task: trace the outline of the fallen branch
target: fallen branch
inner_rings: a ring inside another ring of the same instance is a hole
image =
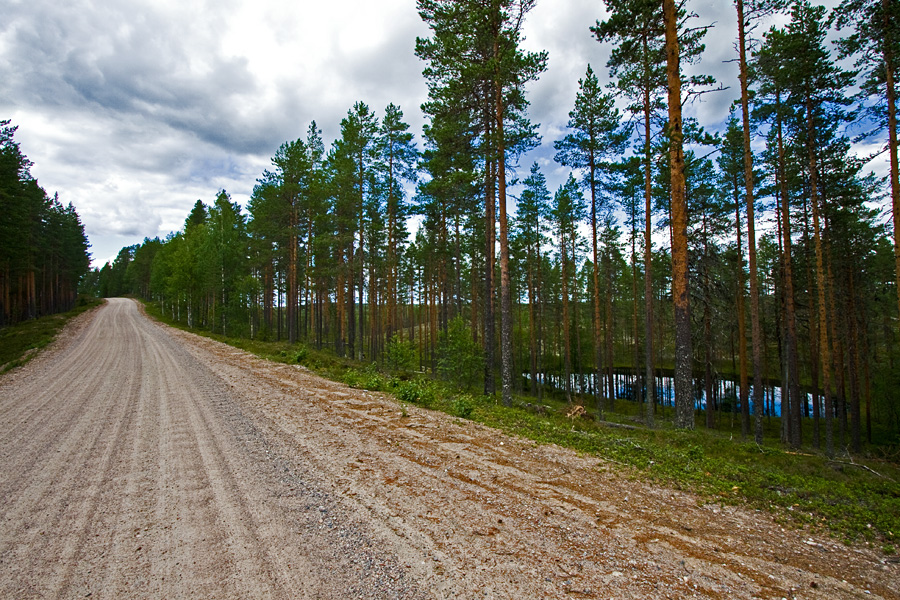
[[[638,430],[639,428],[635,426],[613,422],[607,421],[597,421],[598,424],[606,426],[624,429],[631,430]]]
[[[850,461],[842,461],[831,459],[827,461],[829,463],[847,465],[857,467],[865,470],[870,472],[875,475],[889,480],[890,481],[895,481],[891,478],[881,474],[867,466]]]

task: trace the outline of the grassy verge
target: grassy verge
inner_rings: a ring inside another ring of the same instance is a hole
[[[376,368],[299,345],[290,346],[284,342],[262,342],[204,334],[265,358],[286,363],[302,364],[326,377],[344,382],[354,387],[393,394],[403,406],[411,403],[484,424],[541,443],[553,443],[618,464],[629,474],[699,494],[704,502],[740,504],[774,513],[783,525],[825,530],[838,539],[872,544],[887,554],[894,554],[900,535],[900,464],[882,459],[841,456],[831,461],[821,453],[805,450],[799,453],[787,451],[777,440],[781,422],[776,418],[766,419],[766,442],[760,446],[740,438],[739,425],[726,416],[720,419],[720,429],[706,430],[698,418],[698,428],[690,432],[671,428],[671,408],[661,407],[657,413],[658,427],[647,430],[636,419],[641,407],[626,401],[617,401],[616,411],[606,411],[602,423],[588,415],[567,417],[570,408],[565,402],[546,397],[539,404],[532,398],[518,397],[513,407],[503,407],[496,398],[461,391],[447,384],[408,374],[385,373]],[[159,317],[150,306],[147,311]]]
[[[36,355],[38,351],[51,343],[70,319],[100,304],[102,300],[80,298],[76,307],[71,311],[30,320],[0,329],[0,373],[4,373],[27,362]]]

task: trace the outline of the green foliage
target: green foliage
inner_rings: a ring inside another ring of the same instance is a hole
[[[440,343],[440,357],[438,361],[438,371],[445,380],[452,382],[460,388],[471,389],[481,379],[483,371],[483,354],[481,349],[472,338],[471,333],[461,317],[456,317],[450,323],[446,332],[441,334]]]
[[[291,351],[283,350],[280,352],[280,356],[288,362],[299,364],[303,364],[307,359],[309,355],[309,350],[305,346],[301,346],[296,349]]]
[[[295,363],[301,364],[305,361],[309,353],[306,347],[301,346],[294,354],[293,359]]]
[[[373,363],[361,372],[355,369],[349,369],[344,376],[344,382],[351,386],[351,387],[373,391],[385,391],[388,387],[389,381],[382,374],[378,372]]]
[[[89,271],[90,256],[88,252],[89,244],[79,217],[73,205],[64,206],[57,195],[50,197],[32,176],[30,170],[32,163],[22,152],[14,138],[18,127],[11,126],[9,120],[0,120],[0,327],[45,315],[67,311],[75,306],[80,281]]]
[[[398,382],[395,388],[394,394],[402,403],[415,404],[425,407],[430,407],[433,403],[435,399],[435,389],[431,383],[423,380],[412,380]]]
[[[404,340],[400,334],[395,334],[388,343],[385,352],[385,362],[388,367],[394,371],[407,372],[415,370],[417,362],[417,350],[415,345],[412,341]]]
[[[475,406],[473,398],[468,395],[460,395],[453,399],[452,404],[452,414],[458,417],[466,419],[471,419]]]

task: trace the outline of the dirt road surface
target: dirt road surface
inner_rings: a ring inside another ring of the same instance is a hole
[[[689,494],[654,486],[571,451],[515,439],[473,423],[411,407],[406,418],[392,399],[324,380],[299,367],[266,362],[219,343],[149,321],[133,301],[117,299],[70,324],[56,344],[32,362],[0,378],[0,598],[868,598],[900,598],[900,565],[864,547],[849,547],[821,535],[781,528],[764,512],[706,504]]]

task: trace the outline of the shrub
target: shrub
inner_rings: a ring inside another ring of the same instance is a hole
[[[416,380],[411,381],[403,381],[397,382],[395,395],[401,402],[417,404],[423,406],[429,406],[433,403],[435,396],[434,390],[429,383]]]
[[[474,402],[471,396],[467,395],[462,395],[455,398],[452,405],[453,414],[461,418],[470,419],[474,409]]]
[[[293,356],[293,362],[299,364],[303,362],[308,356],[308,348],[301,346],[295,352]]]
[[[388,343],[385,352],[385,362],[390,369],[397,371],[412,371],[416,369],[417,355],[415,344],[411,341],[402,339],[399,334],[395,334]]]
[[[442,333],[440,339],[440,357],[438,361],[438,370],[444,379],[454,383],[461,389],[470,389],[474,387],[483,375],[483,362],[482,349],[474,340],[464,320],[460,317],[456,317],[450,323],[446,332]]]
[[[382,375],[376,371],[370,370],[362,372],[355,369],[349,369],[344,375],[344,382],[351,387],[359,389],[364,389],[372,391],[380,391],[385,389],[386,383]]]

